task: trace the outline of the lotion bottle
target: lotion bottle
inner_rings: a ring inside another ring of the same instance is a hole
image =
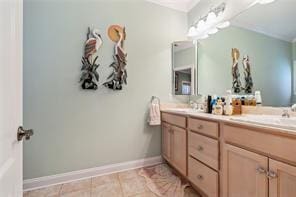
[[[232,99],[232,95],[231,90],[227,90],[226,93],[225,103],[224,112],[225,115],[231,115],[233,114]]]

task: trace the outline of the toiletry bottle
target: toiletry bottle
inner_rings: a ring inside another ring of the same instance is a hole
[[[226,93],[225,103],[224,112],[225,115],[232,115],[233,111],[232,102],[232,95],[231,90],[227,90]]]
[[[255,95],[256,103],[257,106],[262,106],[262,101],[261,92],[259,91],[255,91]]]
[[[214,95],[213,99],[211,101],[211,105],[212,109],[211,113],[214,114],[215,113],[215,109],[217,98],[218,97]]]
[[[208,95],[207,102],[207,113],[212,113],[212,96],[210,95]]]
[[[215,113],[213,114],[219,115],[223,115],[223,106],[222,99],[218,99],[217,104],[215,106]]]

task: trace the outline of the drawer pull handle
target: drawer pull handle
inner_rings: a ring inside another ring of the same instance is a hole
[[[259,166],[256,170],[259,174],[266,174],[266,170],[262,167]]]
[[[199,151],[203,151],[205,149],[203,147],[199,145],[197,149]]]
[[[201,175],[197,175],[197,179],[199,180],[203,180],[205,178]]]
[[[197,128],[200,130],[204,129],[203,128],[203,125],[199,125]]]
[[[274,179],[278,177],[278,176],[275,172],[271,171],[268,171],[267,174],[267,178],[272,179]]]

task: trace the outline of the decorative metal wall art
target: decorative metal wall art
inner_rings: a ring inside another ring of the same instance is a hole
[[[96,63],[98,57],[99,56],[95,55],[102,45],[102,38],[97,29],[93,29],[92,33],[89,27],[88,29],[87,38],[87,40],[85,44],[84,56],[83,56],[81,61],[82,63],[82,69],[81,67],[82,72],[81,79],[80,77],[81,86],[83,89],[87,89],[96,90],[98,86],[96,82],[99,82],[99,74],[96,70],[101,65]]]
[[[107,79],[108,80],[110,80],[103,84],[109,88],[115,90],[122,90],[122,88],[123,84],[127,84],[127,72],[126,68],[127,62],[127,54],[124,49],[124,42],[126,38],[126,34],[125,27],[122,27],[118,25],[113,25],[109,27],[108,31],[108,35],[111,40],[116,43],[114,49],[114,62],[109,66],[113,68],[113,72],[111,73]]]
[[[239,59],[240,53],[238,49],[234,48],[232,50],[232,57],[233,61],[232,68],[232,74],[233,78],[232,87],[234,91],[234,93],[240,93],[241,89],[241,85],[240,76],[239,67],[238,69]]]
[[[250,63],[249,56],[247,55],[246,54],[243,58],[243,62],[242,60],[244,70],[245,84],[245,85],[244,89],[245,93],[252,93],[253,86],[253,82],[251,74]]]
[[[233,61],[232,70],[232,74],[233,78],[232,87],[235,93],[239,93],[243,90],[248,94],[252,93],[253,87],[253,82],[251,74],[251,68],[249,57],[250,56],[246,55],[244,56],[242,62],[244,71],[244,75],[245,83],[243,88],[240,79],[240,74],[238,66],[239,66],[239,61],[240,53],[238,49],[234,48],[232,50],[232,57]]]

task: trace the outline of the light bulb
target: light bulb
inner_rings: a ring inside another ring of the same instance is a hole
[[[268,4],[274,2],[276,0],[259,0],[259,3],[262,4]]]
[[[217,16],[217,20],[221,20],[223,18],[224,12],[225,11],[220,11]]]
[[[207,21],[205,21],[209,24],[213,23],[216,19],[216,14],[215,13],[211,11],[208,15],[207,17]]]
[[[226,22],[223,22],[217,25],[217,28],[222,29],[227,27],[230,26],[230,22],[228,21],[224,21]]]
[[[209,35],[207,34],[202,35],[199,39],[205,39],[209,37]]]
[[[197,31],[195,27],[196,26],[191,26],[188,32],[187,36],[189,37],[193,37],[197,35]]]
[[[208,34],[212,34],[210,35],[217,33],[218,31],[218,29],[216,28],[212,28],[214,29],[210,29],[208,32]]]
[[[197,28],[199,30],[201,30],[205,28],[205,21],[201,19],[198,23]]]

